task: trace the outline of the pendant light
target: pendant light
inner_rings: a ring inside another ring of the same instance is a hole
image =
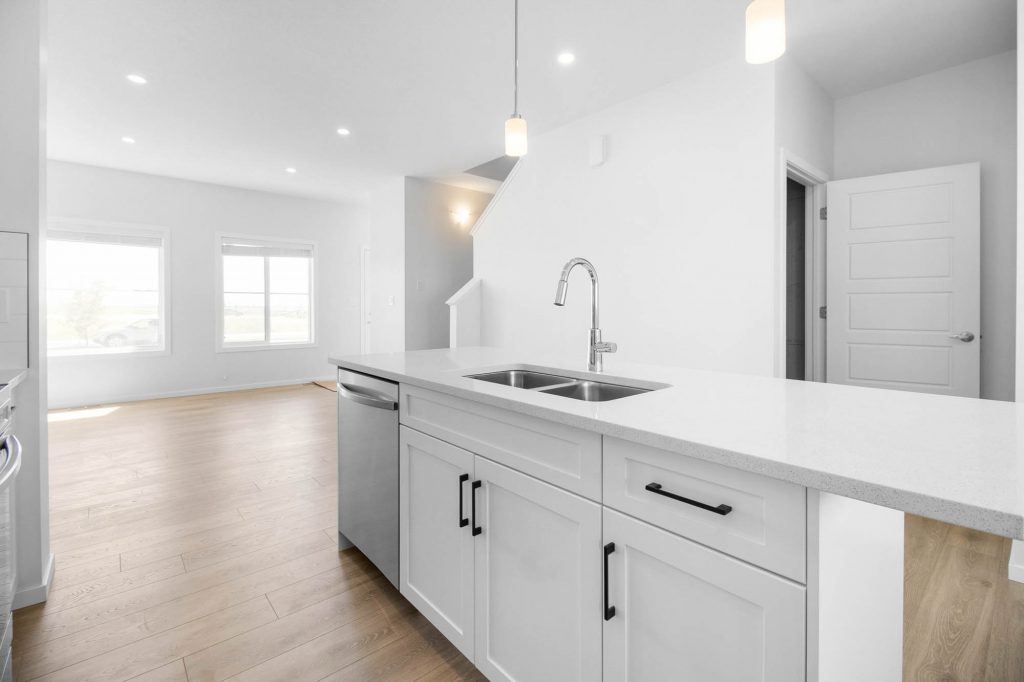
[[[518,113],[518,31],[519,27],[518,14],[518,0],[514,0],[514,104],[512,116],[505,123],[505,152],[508,157],[523,157],[527,152],[527,124],[524,118]]]
[[[751,64],[763,64],[776,60],[784,54],[786,46],[785,0],[753,0],[746,9],[746,36],[745,45],[746,61]]]

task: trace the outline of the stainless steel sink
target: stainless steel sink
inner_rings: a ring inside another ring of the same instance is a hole
[[[525,389],[533,389],[562,384],[566,384],[575,380],[570,378],[526,370],[505,370],[472,375],[468,378]]]
[[[632,387],[593,381],[576,381],[572,383],[539,391],[548,394],[561,396],[591,402],[608,401],[649,392],[653,389]]]
[[[641,394],[668,387],[668,384],[623,379],[620,383],[616,383],[614,378],[609,377],[610,381],[600,381],[578,373],[557,374],[542,367],[531,368],[521,365],[515,368],[495,370],[464,376],[468,378],[536,392],[590,402],[603,402]]]

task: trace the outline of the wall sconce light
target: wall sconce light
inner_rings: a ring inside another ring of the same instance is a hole
[[[450,211],[450,214],[454,223],[460,227],[465,227],[470,224],[472,215],[468,209],[464,208],[460,208]]]

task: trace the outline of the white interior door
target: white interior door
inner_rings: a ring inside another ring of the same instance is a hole
[[[482,496],[477,499],[477,511],[483,531],[476,539],[476,629],[475,664],[489,680],[547,680],[563,682],[600,680],[602,655],[601,602],[601,508],[597,504],[478,456],[475,464],[477,477],[484,482]]]
[[[370,257],[371,251],[369,247],[363,246],[361,250],[360,261],[360,318],[361,332],[360,343],[361,353],[366,354],[371,352],[372,312],[370,301]]]
[[[968,164],[828,182],[827,269],[827,382],[975,397],[980,394],[980,165]]]

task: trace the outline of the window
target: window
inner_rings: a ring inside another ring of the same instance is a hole
[[[166,308],[164,270],[165,234],[153,231],[91,226],[60,226],[50,228],[47,238],[47,342],[49,355],[80,355],[145,352],[161,352],[166,350]]]
[[[223,236],[220,241],[221,275],[221,313],[220,348],[224,350],[304,345],[314,344],[313,288],[314,246],[310,244],[265,241],[257,239]]]

